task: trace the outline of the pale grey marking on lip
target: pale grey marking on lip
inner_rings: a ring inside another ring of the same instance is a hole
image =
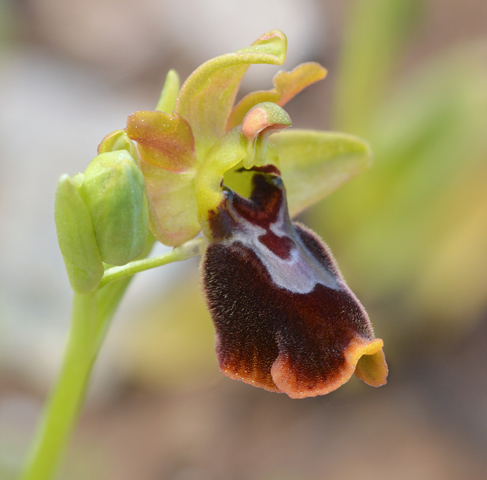
[[[291,251],[290,259],[283,259],[276,255],[259,241],[258,237],[266,233],[265,229],[255,225],[239,216],[239,228],[230,239],[224,241],[227,245],[238,241],[256,253],[276,285],[294,293],[304,294],[312,292],[318,283],[326,287],[338,290],[345,288],[339,279],[325,269],[313,256],[303,243],[292,225],[294,233],[291,237],[282,227],[285,221],[281,209],[279,217],[270,227],[271,231],[280,237],[286,236],[292,240],[295,246]]]

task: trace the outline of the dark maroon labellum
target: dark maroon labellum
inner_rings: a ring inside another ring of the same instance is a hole
[[[347,381],[354,372],[367,383],[377,386],[385,383],[387,371],[382,350],[382,341],[375,338],[366,312],[343,280],[328,249],[314,233],[290,220],[282,181],[274,172],[254,174],[252,195],[248,200],[227,189],[224,202],[209,220],[214,242],[207,249],[202,266],[204,285],[208,304],[216,329],[216,348],[221,370],[229,376],[272,391],[285,392],[291,397],[298,398],[328,393]],[[359,361],[363,355],[370,356],[366,361]]]

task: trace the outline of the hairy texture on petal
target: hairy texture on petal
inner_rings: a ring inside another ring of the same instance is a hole
[[[324,78],[327,72],[322,66],[314,62],[300,64],[292,72],[279,71],[273,79],[274,89],[265,91],[259,91],[253,92],[245,96],[233,109],[227,123],[227,129],[230,129],[240,124],[248,111],[254,106],[262,102],[272,102],[282,106],[308,86]]]
[[[195,166],[196,158],[193,135],[187,122],[183,118],[159,111],[139,111],[129,116],[126,131],[128,136],[138,143],[138,148],[141,159],[150,164],[169,171],[180,173],[189,171]]]
[[[382,341],[374,338],[370,322],[363,308],[342,278],[329,251],[316,235],[301,226],[292,224],[287,213],[283,188],[278,178],[257,174],[254,178],[255,189],[248,200],[228,192],[226,203],[212,220],[215,242],[208,248],[202,265],[205,291],[217,334],[217,352],[222,372],[231,377],[273,391],[283,392],[296,399],[328,393],[347,381],[354,372],[363,354],[373,356],[373,361],[365,363],[358,377],[375,386],[385,383],[387,368],[381,355]]]

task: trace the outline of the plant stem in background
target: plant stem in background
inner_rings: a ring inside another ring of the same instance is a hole
[[[48,480],[52,477],[67,446],[67,442],[73,429],[86,393],[86,388],[94,360],[97,354],[96,341],[96,333],[98,329],[97,300],[95,293],[84,295],[74,293],[72,324],[61,372],[47,404],[39,426],[32,451],[27,463],[27,467],[20,479],[25,480]]]
[[[417,0],[356,0],[350,3],[347,17],[346,34],[340,57],[340,62],[336,80],[336,87],[334,99],[334,128],[341,129],[356,135],[364,135],[370,120],[370,116],[379,100],[383,98],[402,45],[420,6]]]

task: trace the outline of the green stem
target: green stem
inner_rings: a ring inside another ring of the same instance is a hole
[[[148,258],[131,262],[126,265],[118,267],[112,267],[106,271],[100,283],[100,288],[113,281],[129,276],[142,271],[158,267],[170,263],[187,259],[202,254],[206,244],[204,238],[197,238],[187,242],[180,246],[175,248],[169,253],[156,257]]]
[[[57,382],[52,391],[39,425],[30,454],[27,459],[24,470],[19,480],[51,480],[56,472],[78,418],[85,396],[92,368],[107,332],[111,319],[134,273],[192,257],[201,254],[206,244],[202,238],[192,240],[162,256],[132,262],[122,267],[114,267],[107,270],[98,289],[89,295],[74,294],[72,324],[66,349],[62,368]]]
[[[33,448],[21,480],[47,480],[53,477],[58,465],[58,460],[64,452],[85,396],[86,387],[93,362],[96,355],[93,342],[97,318],[96,311],[97,307],[95,294],[83,295],[74,293],[72,324],[63,364],[57,383],[52,392],[40,424]]]

